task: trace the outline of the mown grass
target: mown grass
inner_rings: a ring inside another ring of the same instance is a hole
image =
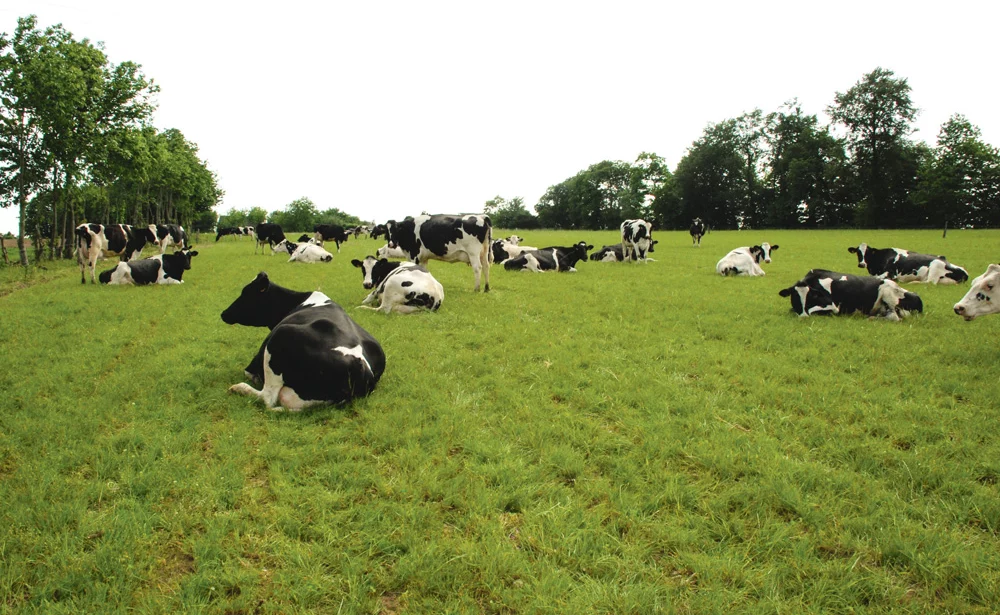
[[[914,285],[927,311],[900,324],[856,318],[795,318],[778,292],[814,266],[855,272],[849,245],[897,246],[944,254],[976,276],[1000,253],[1000,232],[814,232],[711,232],[698,250],[685,233],[657,233],[657,262],[644,265],[582,263],[577,274],[531,274],[492,269],[490,294],[473,294],[471,269],[433,261],[429,267],[447,291],[441,312],[399,317],[352,309],[366,294],[349,259],[372,253],[381,242],[350,240],[330,265],[287,263],[284,257],[253,256],[249,240],[206,241],[181,287],[81,287],[76,264],[53,264],[40,278],[19,282],[17,268],[1,270],[0,345],[6,367],[0,373],[0,609],[6,612],[369,613],[663,613],[995,612],[1000,600],[1000,516],[997,405],[1000,318],[963,322],[950,309],[967,288]],[[387,372],[372,396],[346,407],[325,407],[298,414],[271,414],[249,398],[227,395],[264,337],[264,330],[225,326],[218,315],[260,269],[285,287],[324,290],[380,340],[388,356]],[[764,279],[721,279],[714,264],[730,248],[764,241],[781,245]],[[616,243],[614,232],[520,232],[532,246]]]

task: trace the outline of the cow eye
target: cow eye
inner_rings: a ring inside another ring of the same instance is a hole
[[[992,283],[987,283],[986,286],[987,290],[993,290],[994,286],[994,284]]]

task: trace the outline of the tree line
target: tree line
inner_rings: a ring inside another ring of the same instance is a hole
[[[642,217],[665,229],[685,228],[698,216],[715,228],[903,228],[994,227],[1000,225],[1000,152],[982,140],[980,129],[959,113],[952,116],[941,126],[935,147],[911,138],[918,109],[912,104],[908,82],[879,67],[834,99],[826,110],[833,123],[822,125],[816,115],[805,114],[795,99],[768,115],[758,109],[708,126],[671,172],[662,157],[644,151],[634,162],[602,161],[549,188],[530,213],[521,198],[505,199],[498,196],[485,204],[496,226],[510,228],[614,229],[625,219]]]
[[[313,201],[306,197],[301,197],[286,205],[284,209],[269,213],[261,207],[254,207],[247,210],[233,209],[218,217],[217,225],[221,228],[226,227],[257,226],[266,221],[278,224],[286,231],[295,232],[311,232],[316,224],[332,224],[347,227],[353,227],[365,224],[362,220],[335,207],[320,211]]]
[[[13,35],[0,35],[0,207],[16,206],[19,212],[18,245],[21,265],[28,266],[25,236],[30,236],[39,259],[46,244],[49,258],[71,256],[73,230],[79,221],[106,223],[179,223],[195,230],[211,230],[217,217],[212,208],[223,197],[214,174],[198,156],[198,148],[177,129],[161,131],[149,125],[159,88],[134,62],[110,63],[102,44],[76,38],[59,24],[41,29],[34,15],[19,19]]]

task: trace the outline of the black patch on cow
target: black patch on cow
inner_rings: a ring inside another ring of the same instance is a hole
[[[401,286],[405,288],[405,287],[409,287],[413,285],[413,282],[408,280],[406,281],[401,282]]]

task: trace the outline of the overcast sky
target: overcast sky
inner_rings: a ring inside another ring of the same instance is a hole
[[[495,194],[535,204],[547,188],[602,160],[633,160],[644,150],[664,156],[671,170],[708,125],[760,107],[767,114],[797,96],[805,111],[826,121],[825,107],[879,65],[910,82],[912,102],[920,109],[915,137],[934,146],[941,123],[959,112],[982,130],[984,141],[1000,146],[995,30],[1000,20],[1000,3],[958,1],[927,3],[872,0],[835,2],[547,2],[543,0],[492,2],[299,2],[241,3],[176,0],[171,2],[0,0],[0,31],[13,33],[18,17],[35,13],[42,27],[61,22],[76,38],[103,41],[111,62],[135,61],[161,88],[153,124],[161,130],[176,128],[195,143],[226,194],[218,212],[257,206],[276,211],[300,196],[312,199],[320,210],[335,207],[370,221],[420,213],[476,212]],[[17,230],[14,210],[0,211],[0,232]]]

